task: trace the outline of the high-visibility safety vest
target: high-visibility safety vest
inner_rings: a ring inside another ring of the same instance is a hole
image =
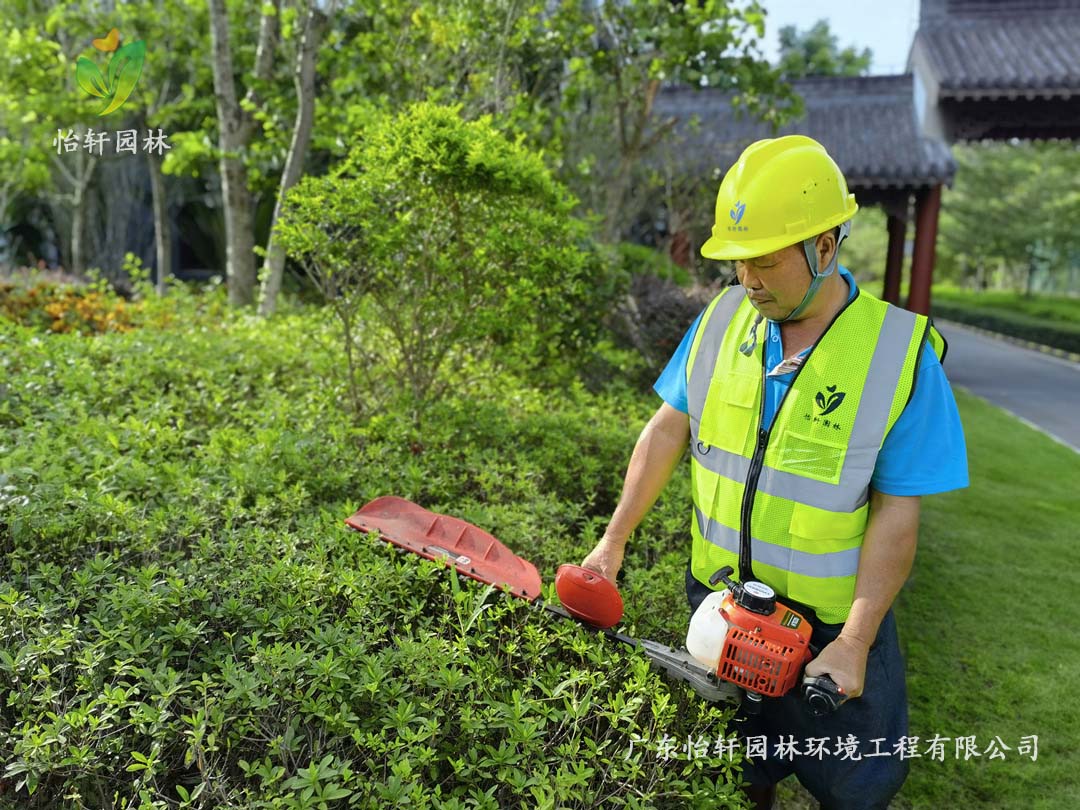
[[[730,565],[742,581],[755,578],[773,587],[778,594],[812,608],[824,623],[845,622],[853,599],[860,550],[867,523],[870,482],[881,445],[911,397],[923,345],[928,339],[939,358],[944,358],[945,342],[926,317],[897,308],[861,291],[843,307],[799,367],[768,431],[763,429],[765,339],[751,338],[752,330],[765,330],[741,286],[727,289],[707,307],[692,344],[687,365],[693,507],[691,573],[704,584],[717,569]]]

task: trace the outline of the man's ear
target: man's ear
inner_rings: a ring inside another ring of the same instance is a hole
[[[833,231],[831,230],[819,235],[816,240],[816,247],[818,255],[819,266],[819,272],[824,270],[828,265],[835,253],[837,247],[836,238]]]

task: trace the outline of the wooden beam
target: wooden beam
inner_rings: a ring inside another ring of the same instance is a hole
[[[940,184],[921,190],[916,194],[916,229],[909,294],[907,308],[917,313],[926,315],[930,314],[932,276],[935,259],[937,226],[941,200],[942,186]]]

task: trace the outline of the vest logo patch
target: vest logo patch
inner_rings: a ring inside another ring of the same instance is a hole
[[[818,392],[815,398],[815,402],[819,410],[819,416],[825,416],[835,411],[842,403],[846,395],[845,393],[836,391],[837,385],[825,387],[828,393],[827,397],[825,392]]]

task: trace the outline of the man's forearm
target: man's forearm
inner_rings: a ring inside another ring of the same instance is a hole
[[[840,636],[868,649],[872,645],[881,622],[911,572],[917,541],[920,498],[892,496],[872,491],[869,520],[860,554],[853,604]]]
[[[689,442],[689,422],[687,416],[665,404],[654,416],[643,430],[634,448],[618,504],[604,535],[603,539],[623,545],[654,503],[670,478]]]

